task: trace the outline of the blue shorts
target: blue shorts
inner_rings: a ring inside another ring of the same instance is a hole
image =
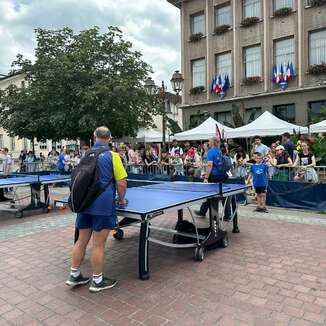
[[[91,229],[98,232],[105,229],[113,229],[118,226],[117,225],[117,219],[115,216],[95,215],[79,213],[77,215],[75,226],[78,229]]]

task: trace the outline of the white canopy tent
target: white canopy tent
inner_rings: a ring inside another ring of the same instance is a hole
[[[308,128],[292,124],[278,118],[266,110],[265,112],[252,122],[244,126],[232,130],[228,130],[224,133],[226,138],[245,138],[254,137],[255,135],[262,136],[277,136],[281,135],[286,132],[293,134],[294,129],[297,133],[306,134],[308,133]]]
[[[183,141],[187,140],[191,141],[208,139],[216,136],[216,125],[217,125],[221,133],[224,129],[224,132],[233,130],[233,129],[223,125],[214,119],[210,117],[208,119],[198,126],[192,129],[179,133],[175,134],[173,138],[174,138],[179,141]]]
[[[324,120],[320,122],[315,124],[310,125],[309,130],[310,128],[310,133],[315,133],[326,132],[326,120]]]
[[[162,142],[163,137],[162,132],[156,129],[152,129],[140,128],[138,132],[136,137],[137,141],[148,143],[149,142],[155,143]]]

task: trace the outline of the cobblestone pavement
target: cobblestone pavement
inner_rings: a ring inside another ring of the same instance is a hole
[[[251,207],[241,207],[240,234],[230,234],[230,247],[207,252],[205,260],[201,263],[193,262],[191,250],[175,250],[150,244],[151,279],[147,281],[137,280],[137,260],[138,242],[137,229],[130,228],[125,230],[125,239],[121,241],[110,239],[107,243],[105,273],[119,280],[118,287],[99,294],[90,294],[87,287],[71,289],[64,285],[69,268],[70,253],[73,240],[73,215],[65,211],[54,211],[50,214],[20,220],[12,219],[10,223],[0,224],[0,325],[167,325],[204,325],[237,326],[250,325],[258,326],[271,325],[326,325],[326,234],[325,219],[323,215],[272,209],[270,214],[254,214]],[[175,215],[156,218],[154,223],[172,226],[175,222]],[[90,274],[89,250],[87,251],[83,274]]]

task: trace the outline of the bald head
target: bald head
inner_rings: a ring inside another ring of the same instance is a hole
[[[214,137],[210,139],[209,142],[209,147],[211,148],[215,147],[219,147],[220,145],[220,140],[219,142],[218,138]]]
[[[96,139],[96,142],[106,144],[106,145],[110,142],[111,138],[111,133],[109,129],[105,126],[100,126],[102,127],[98,127],[94,132],[94,135]]]

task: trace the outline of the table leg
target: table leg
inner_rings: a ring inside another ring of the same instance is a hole
[[[149,265],[148,258],[149,260],[148,253],[148,246],[149,224],[148,220],[144,220],[141,224],[140,230],[139,245],[139,278],[142,280],[148,280],[150,276],[149,273]]]
[[[178,222],[182,222],[183,220],[183,209],[179,210],[178,211]]]
[[[238,226],[238,208],[236,200],[236,196],[232,196],[231,203],[232,207],[232,211],[236,213],[235,214],[233,221],[233,228],[232,232],[235,233],[240,233],[240,230]]]

